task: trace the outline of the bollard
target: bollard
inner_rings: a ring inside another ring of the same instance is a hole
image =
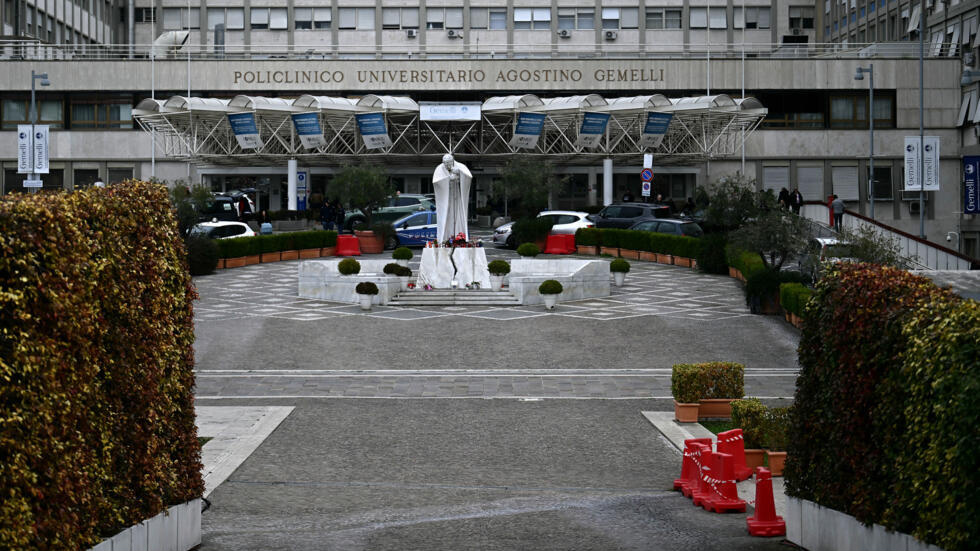
[[[771,472],[763,467],[757,467],[756,472],[756,488],[755,511],[754,516],[747,518],[746,522],[750,535],[768,537],[786,535],[786,525],[783,518],[775,514]]]
[[[753,470],[746,465],[744,442],[742,429],[738,428],[723,432],[717,434],[717,448],[718,452],[729,454],[733,456],[734,466],[734,477],[736,481],[741,481],[750,478]]]
[[[693,452],[693,444],[696,443],[711,446],[711,438],[697,438],[695,439],[685,439],[684,444],[682,470],[680,478],[674,480],[673,485],[673,490],[682,490],[687,481],[692,479],[691,472],[695,467],[691,457]]]
[[[714,453],[713,458],[711,476],[707,481],[709,490],[702,502],[703,509],[717,513],[730,512],[746,512],[746,502],[738,497],[733,471],[733,457],[726,453]]]

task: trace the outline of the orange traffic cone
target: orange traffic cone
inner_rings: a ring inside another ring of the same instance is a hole
[[[786,524],[782,517],[776,515],[775,510],[771,474],[770,470],[760,466],[756,470],[756,488],[755,515],[746,519],[748,530],[751,536],[780,536],[786,534]]]
[[[726,453],[714,453],[711,476],[708,481],[709,492],[702,501],[702,506],[707,510],[718,513],[727,512],[746,512],[746,502],[738,498],[733,471],[733,457]]]
[[[691,446],[691,461],[692,465],[690,470],[681,490],[683,495],[687,497],[693,497],[694,492],[698,489],[700,483],[701,475],[702,455],[705,450],[710,450],[710,444],[705,444],[694,442]]]
[[[688,480],[692,480],[691,471],[696,468],[692,460],[691,455],[693,453],[692,444],[696,443],[711,446],[711,438],[697,438],[695,439],[686,439],[684,442],[684,447],[682,468],[682,472],[680,478],[674,480],[673,485],[673,490],[682,490]]]
[[[718,452],[732,455],[734,462],[734,476],[735,480],[740,481],[748,479],[752,474],[752,469],[746,466],[744,442],[742,429],[738,428],[723,432],[717,434],[717,448]]]
[[[713,460],[713,453],[709,447],[702,445],[698,463],[700,468],[699,471],[699,481],[698,485],[692,492],[692,498],[694,506],[701,506],[704,500],[712,495],[712,490],[709,483],[711,479]]]

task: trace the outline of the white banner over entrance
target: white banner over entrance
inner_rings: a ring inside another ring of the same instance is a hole
[[[936,191],[940,190],[939,176],[940,139],[936,136],[925,136],[923,144],[920,148],[920,136],[906,136],[904,162],[905,174],[904,191]],[[923,169],[924,179],[919,177],[920,165]]]
[[[254,149],[262,147],[263,143],[259,135],[255,119],[254,113],[231,113],[227,115],[232,130],[241,149]]]
[[[610,114],[604,113],[584,112],[583,118],[579,133],[574,145],[578,147],[592,148],[599,145],[602,138],[605,134],[608,122],[610,118]]]
[[[319,119],[319,113],[314,112],[308,113],[298,113],[292,114],[292,120],[298,136],[303,147],[309,149],[326,145],[326,141],[323,135]]]
[[[359,131],[364,142],[365,148],[370,149],[376,149],[390,147],[393,143],[388,134],[383,113],[382,112],[370,113],[356,114],[355,117]]]
[[[457,103],[435,102],[419,102],[420,121],[479,121],[481,117],[481,112],[482,104],[479,102],[461,102]]]

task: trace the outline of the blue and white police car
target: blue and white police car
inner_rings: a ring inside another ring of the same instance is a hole
[[[428,210],[411,214],[398,219],[393,222],[396,232],[397,243],[393,246],[423,246],[429,241],[434,241],[437,236],[437,213],[433,210]]]

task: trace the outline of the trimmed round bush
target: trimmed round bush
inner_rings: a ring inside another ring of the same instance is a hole
[[[387,263],[383,269],[383,273],[390,275],[398,275],[398,271],[401,266],[395,263]]]
[[[738,399],[744,397],[744,365],[732,362],[707,362],[696,364],[678,364],[672,367],[672,392],[674,399],[681,403],[693,403],[703,399]]]
[[[412,251],[407,247],[402,246],[395,249],[392,254],[392,258],[396,260],[410,260],[414,256]]]
[[[352,258],[346,258],[340,261],[338,265],[338,271],[343,275],[352,275],[360,273],[360,263]]]
[[[357,284],[355,290],[357,294],[366,295],[376,295],[379,293],[379,289],[375,283],[369,281],[365,281]]]
[[[488,263],[488,270],[490,274],[503,276],[507,274],[511,271],[509,263],[503,260],[494,260]]]
[[[535,243],[522,243],[517,249],[516,251],[520,256],[525,257],[534,257],[540,254],[540,250]]]
[[[402,277],[412,277],[412,270],[406,266],[402,266],[398,265],[396,270],[395,275]]]
[[[619,272],[628,273],[630,270],[630,264],[626,260],[621,258],[617,258],[610,263],[610,272]]]
[[[189,236],[186,242],[189,270],[192,276],[211,274],[214,272],[217,266],[219,254],[218,246],[215,240],[201,236]]]
[[[562,284],[558,281],[549,279],[542,282],[538,289],[540,294],[550,295],[559,294],[563,292],[563,288]]]

